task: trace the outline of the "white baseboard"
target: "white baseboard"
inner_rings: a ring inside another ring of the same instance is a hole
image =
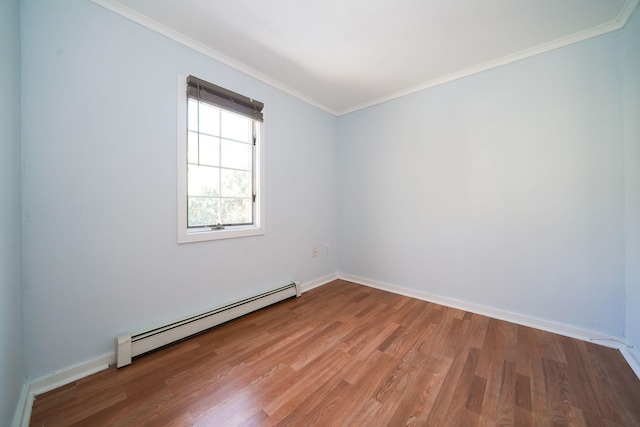
[[[106,369],[115,363],[115,353],[108,354],[96,359],[78,364],[68,368],[40,378],[31,382],[29,386],[29,392],[33,393],[35,396],[47,392]]]
[[[624,347],[620,349],[623,356],[628,363],[631,368],[640,380],[640,353],[633,348],[628,347]]]
[[[632,347],[624,338],[612,336],[598,332],[538,318],[524,315],[476,304],[419,291],[347,274],[338,273],[338,278],[344,280],[386,291],[470,312],[553,333],[613,348],[619,349],[640,380],[640,357],[635,353],[631,351]],[[636,360],[629,359],[636,356]]]
[[[97,359],[82,363],[73,366],[39,378],[30,382],[26,383],[23,387],[12,425],[12,427],[28,427],[30,422],[32,407],[36,396],[47,392],[106,369],[115,362],[115,353],[103,356]]]
[[[308,282],[301,284],[301,289],[302,293],[306,292],[310,290],[324,285],[329,283],[334,280],[338,279],[338,274],[334,273],[318,279]]]
[[[10,427],[27,427],[29,424],[33,402],[34,395],[28,392],[29,386],[28,382],[23,385],[19,399],[16,406],[16,410]]]

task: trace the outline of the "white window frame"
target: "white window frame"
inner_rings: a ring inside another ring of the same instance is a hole
[[[254,164],[256,201],[255,205],[254,224],[239,226],[227,226],[223,229],[188,229],[187,209],[188,205],[187,198],[187,97],[186,90],[187,80],[186,76],[178,76],[177,89],[177,212],[178,232],[177,237],[178,243],[187,243],[244,237],[261,235],[265,234],[264,163],[263,147],[264,141],[264,123],[259,123],[255,147],[255,157]]]

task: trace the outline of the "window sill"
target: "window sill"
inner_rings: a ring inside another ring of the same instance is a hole
[[[237,228],[230,227],[218,230],[188,231],[184,230],[178,234],[178,244],[206,241],[227,239],[262,235],[266,234],[264,228],[258,227],[241,227]]]

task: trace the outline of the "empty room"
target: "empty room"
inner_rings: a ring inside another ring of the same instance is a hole
[[[637,0],[337,1],[3,0],[0,4],[0,109],[0,426],[244,426],[565,425],[640,426],[640,13]]]

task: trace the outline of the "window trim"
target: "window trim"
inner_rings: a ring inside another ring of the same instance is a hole
[[[254,224],[242,226],[227,226],[223,229],[188,229],[187,205],[187,77],[179,75],[177,81],[177,227],[177,243],[187,243],[253,236],[266,234],[265,221],[265,212],[264,181],[265,177],[264,170],[265,157],[263,151],[265,127],[264,123],[260,123],[254,152],[256,159],[254,160],[255,188],[256,195]]]

